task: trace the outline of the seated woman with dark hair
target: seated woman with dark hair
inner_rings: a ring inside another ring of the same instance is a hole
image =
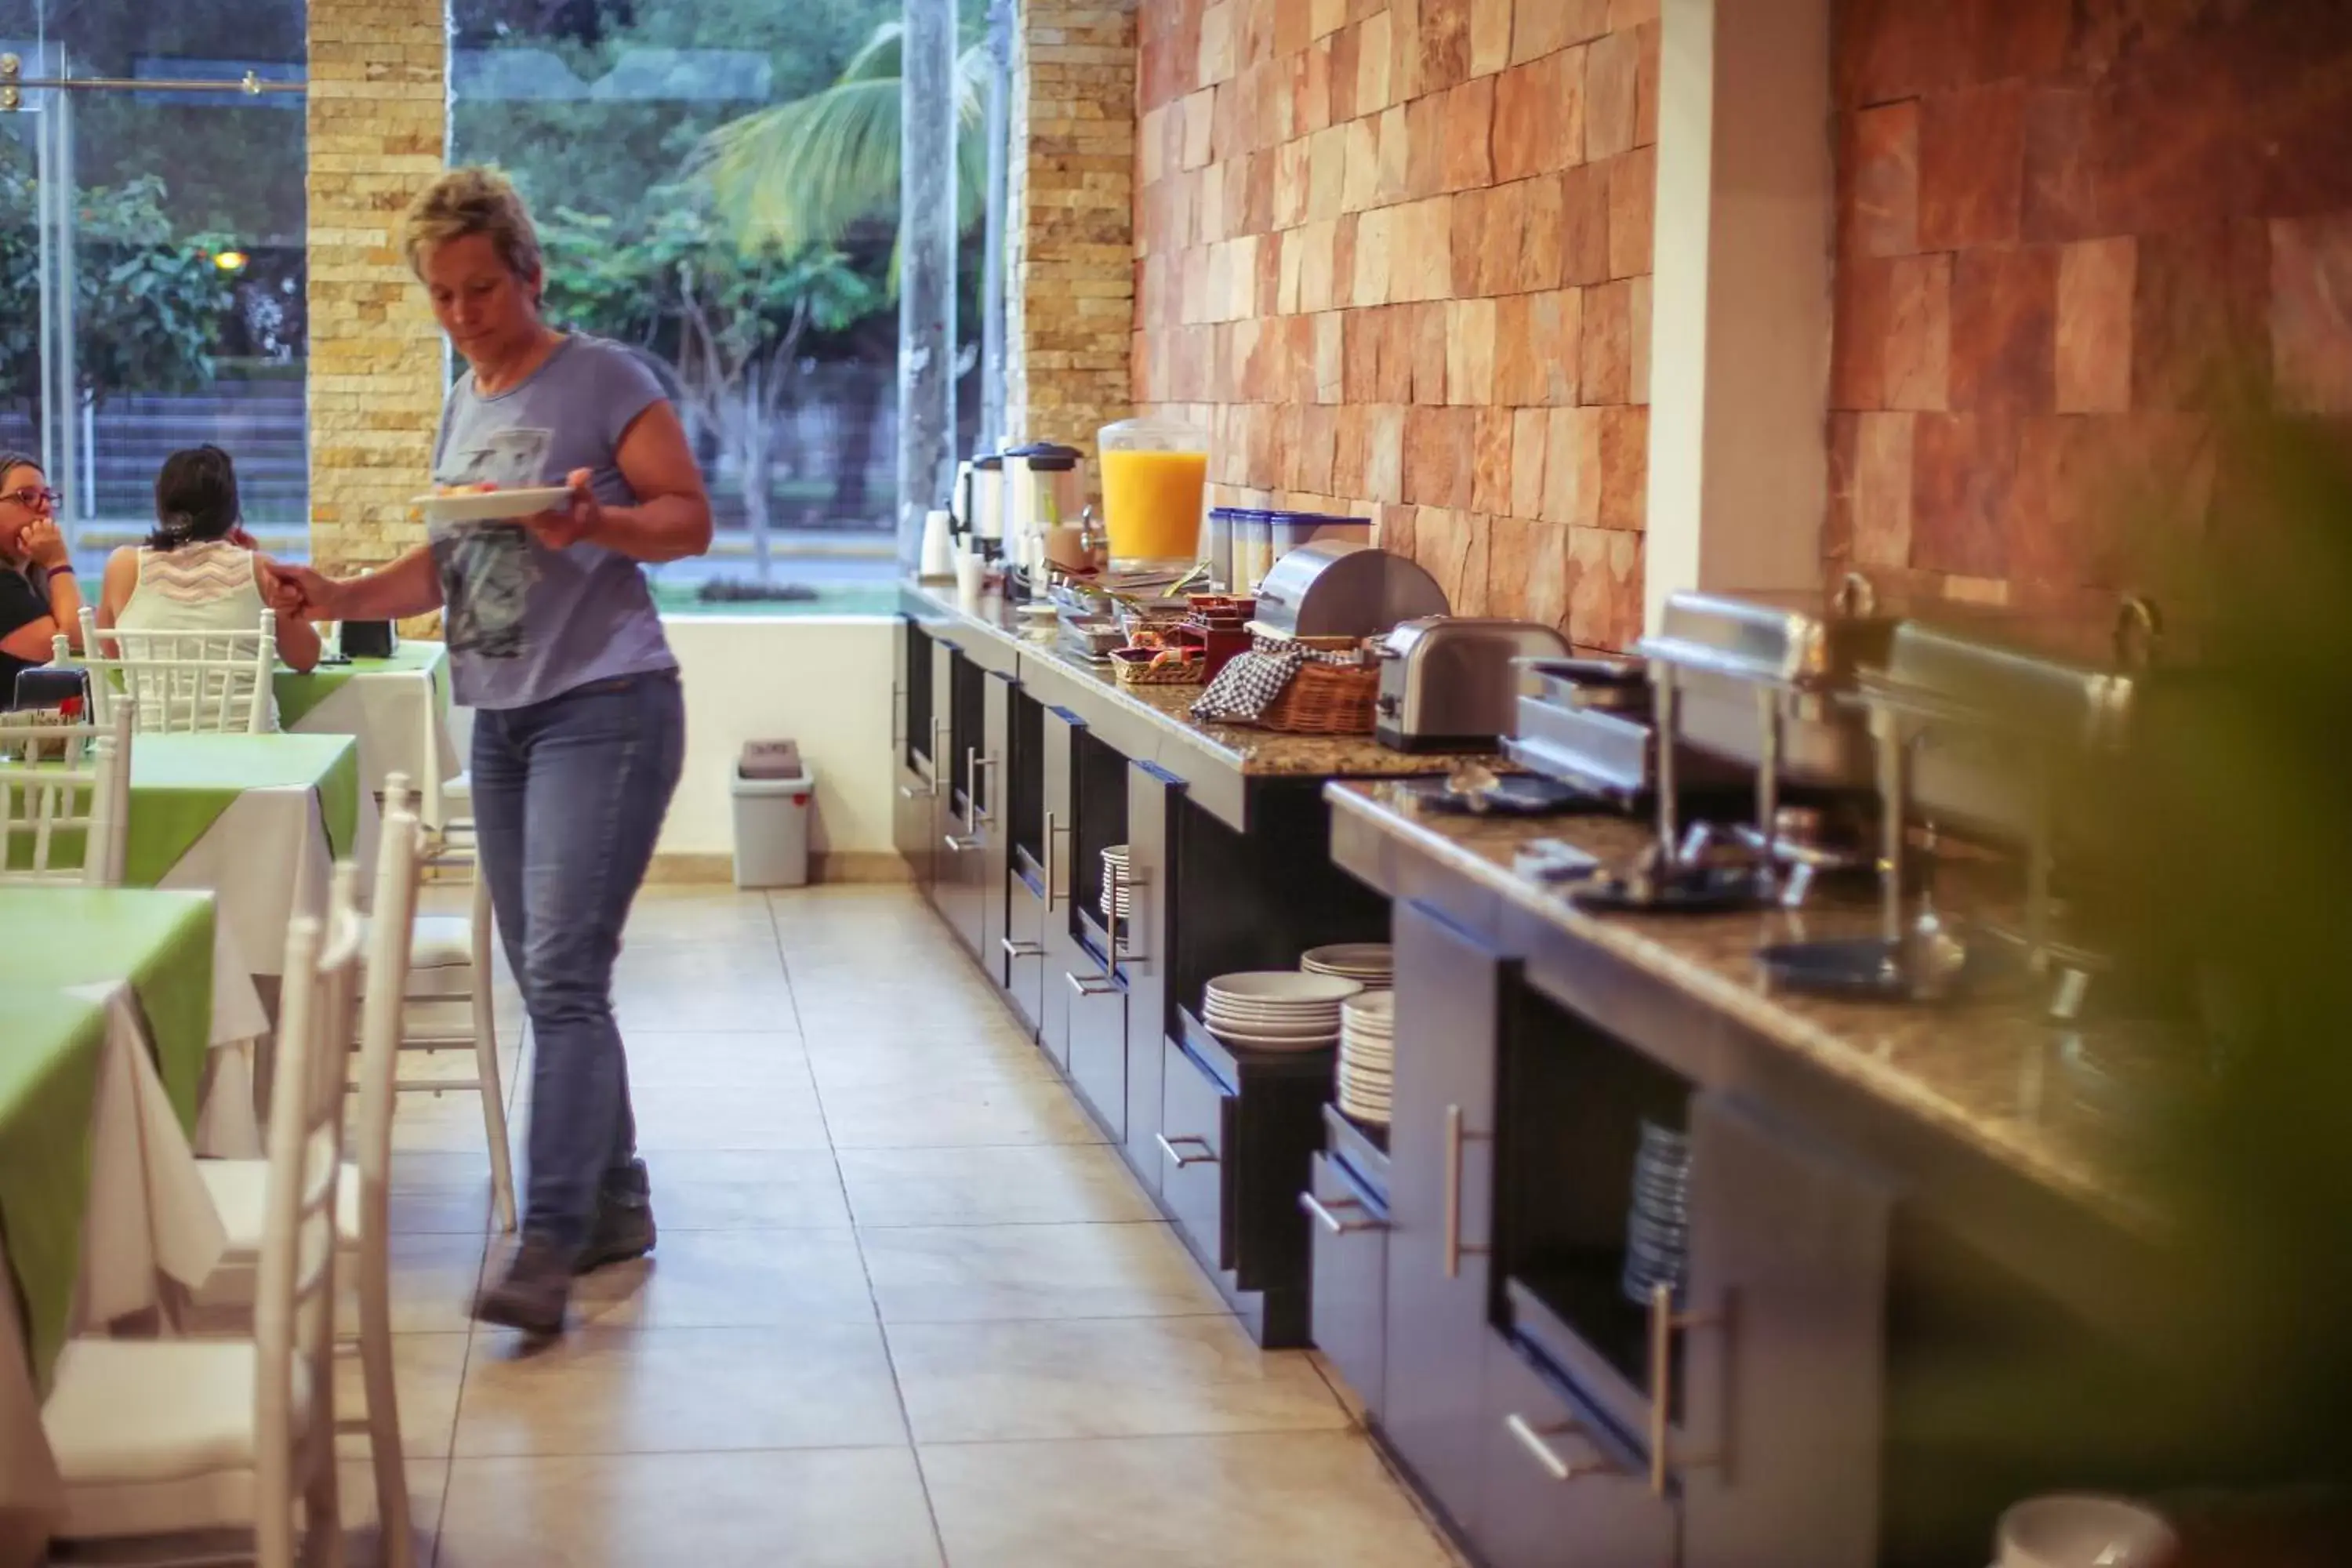
[[[55,637],[62,632],[78,648],[80,639],[79,617],[81,605],[68,547],[54,517],[55,497],[37,461],[20,453],[0,454],[0,710],[12,706],[18,672],[50,662]]]
[[[97,619],[100,626],[153,632],[249,632],[272,615],[278,657],[295,670],[310,670],[318,661],[321,646],[316,629],[298,616],[275,612],[268,597],[274,580],[244,528],[233,464],[226,452],[208,445],[177,451],[165,459],[155,482],[157,526],[145,545],[114,551],[105,569]]]

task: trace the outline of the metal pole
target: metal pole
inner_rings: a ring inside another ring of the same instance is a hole
[[[954,458],[954,333],[957,98],[955,0],[903,0],[901,247],[899,377],[900,395],[898,557],[903,569],[913,570],[925,511],[946,505]]]
[[[1007,312],[1005,258],[1009,171],[1010,79],[1013,64],[1014,11],[1013,0],[992,0],[988,16],[988,41],[992,67],[987,110],[987,182],[983,238],[982,398],[981,447],[993,452],[1004,446]]]

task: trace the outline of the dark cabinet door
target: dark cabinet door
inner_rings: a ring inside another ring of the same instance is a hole
[[[1488,1314],[1487,1247],[1491,1232],[1495,1056],[1504,961],[1495,950],[1418,901],[1404,901],[1393,912],[1395,999],[1384,1426],[1391,1441],[1440,1504],[1459,1521],[1470,1521],[1477,1505],[1483,1454],[1482,1364]]]
[[[933,709],[928,746],[933,787],[930,835],[934,869],[929,890],[932,902],[953,926],[962,907],[967,858],[957,847],[966,837],[964,771],[952,721],[954,686],[962,659],[958,646],[945,638],[934,637],[931,644]]]
[[[1167,980],[1175,938],[1171,924],[1178,905],[1171,881],[1174,859],[1169,843],[1185,784],[1152,763],[1131,764],[1128,802],[1129,886],[1126,890],[1130,914],[1118,936],[1118,972],[1128,994],[1123,1145],[1129,1164],[1149,1182],[1159,1178],[1162,1158],[1156,1141],[1162,1125],[1162,1050],[1168,1029]]]
[[[1042,868],[1027,857],[1025,851],[1014,850],[1015,864],[1008,881],[1006,933],[1003,946],[1006,994],[1013,1007],[1034,1037],[1042,1029],[1046,976],[1045,961],[1046,916]]]
[[[1319,1153],[1311,1160],[1309,1186],[1300,1201],[1310,1220],[1312,1338],[1315,1344],[1375,1419],[1381,1417],[1385,1404],[1386,1208],[1334,1159]]]
[[[1068,1077],[1086,1105],[1114,1145],[1124,1142],[1127,1094],[1128,996],[1106,969],[1095,966],[1064,976],[1068,994]]]
[[[1009,787],[1012,767],[1012,712],[1017,683],[1009,676],[991,671],[984,684],[983,726],[973,767],[982,803],[971,814],[979,846],[973,853],[977,927],[971,943],[983,967],[1000,988],[1007,984],[1005,942],[1012,817]]]
[[[1495,1568],[1675,1568],[1677,1520],[1673,1502],[1656,1495],[1634,1455],[1601,1447],[1590,1436],[1601,1424],[1563,1396],[1503,1334],[1484,1335],[1484,1490],[1475,1517],[1465,1523],[1482,1561]],[[1811,1558],[1800,1552],[1779,1562],[1810,1564]]]
[[[1895,1195],[1888,1182],[1814,1139],[1774,1125],[1740,1102],[1710,1092],[1692,1103],[1690,1311],[1706,1320],[1685,1331],[1684,1429],[1669,1468],[1683,1485],[1685,1560],[1697,1568],[1803,1563],[1810,1568],[1863,1568],[1877,1560],[1879,1466],[1890,1224]]]
[[[893,843],[919,886],[928,887],[933,874],[932,787],[929,768],[928,711],[918,711],[910,668],[913,647],[922,635],[910,620],[902,619],[895,637],[892,734]],[[928,639],[922,653],[928,676]]]
[[[1153,1142],[1161,1158],[1160,1189],[1163,1205],[1197,1258],[1212,1272],[1222,1273],[1233,1268],[1229,1200],[1234,1100],[1226,1089],[1173,1039],[1162,1042],[1163,1128]]]
[[[1039,1045],[1066,1071],[1070,1060],[1070,976],[1084,977],[1097,969],[1073,935],[1071,904],[1076,831],[1075,748],[1083,722],[1066,709],[1049,707],[1045,710],[1041,730],[1043,769],[1042,880],[1045,889],[1043,920]]]

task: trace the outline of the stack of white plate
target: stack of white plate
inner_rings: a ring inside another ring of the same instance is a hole
[[[1098,906],[1106,921],[1111,923],[1127,920],[1133,893],[1127,880],[1129,874],[1129,846],[1121,844],[1106,847],[1101,853],[1102,870]]]
[[[1339,1037],[1342,1004],[1364,990],[1360,982],[1342,977],[1286,972],[1244,972],[1213,978],[1206,986],[1202,1022],[1221,1039],[1264,1050],[1314,1050],[1330,1045]]]
[[[1342,1005],[1340,1043],[1337,1068],[1338,1103],[1341,1111],[1358,1121],[1386,1127],[1391,1119],[1393,1071],[1393,991],[1369,991],[1347,1000]]]
[[[1388,990],[1393,986],[1392,949],[1387,943],[1342,943],[1315,948],[1302,955],[1301,968],[1304,973],[1339,976],[1360,982],[1367,990]]]

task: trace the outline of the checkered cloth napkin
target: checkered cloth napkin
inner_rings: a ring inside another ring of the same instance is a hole
[[[1222,668],[1190,710],[1193,718],[1211,722],[1245,723],[1256,721],[1278,700],[1307,659],[1307,650],[1295,648],[1277,652],[1264,651],[1263,642],[1259,650],[1234,656]]]

